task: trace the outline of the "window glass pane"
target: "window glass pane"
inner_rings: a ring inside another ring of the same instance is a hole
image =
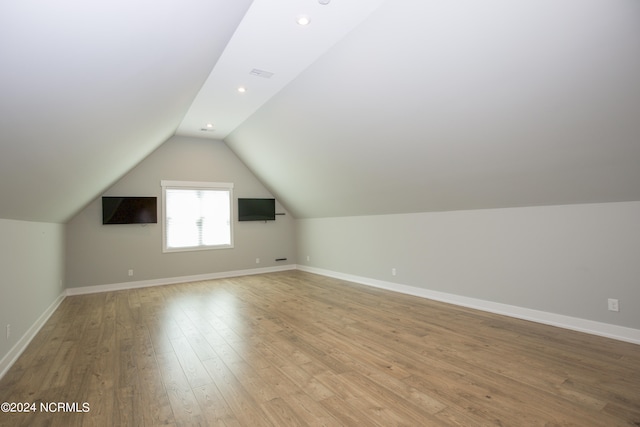
[[[226,189],[209,188],[193,189],[165,188],[165,249],[220,247],[232,247],[231,214],[231,191]]]
[[[202,225],[201,232],[202,244],[207,245],[227,245],[231,243],[230,240],[231,235],[230,230],[230,203],[228,191],[204,191],[202,197]]]
[[[167,247],[172,248],[189,247],[198,245],[198,236],[199,232],[197,224],[197,219],[199,215],[199,203],[197,195],[193,190],[182,190],[168,189],[166,192],[166,229]]]

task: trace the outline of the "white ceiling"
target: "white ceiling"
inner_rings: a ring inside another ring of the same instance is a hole
[[[333,0],[326,6],[314,0],[117,0],[88,2],[27,0],[0,3],[0,217],[63,223],[173,134],[223,139],[296,217],[317,217],[554,204],[640,200],[640,3],[636,0]],[[304,28],[295,24],[296,16],[307,13],[312,22]],[[274,73],[269,79],[249,74],[253,68]],[[243,95],[235,91],[240,84],[248,89]],[[211,122],[214,130],[201,131]]]
[[[335,0],[324,5],[315,0],[254,0],[206,82],[198,94],[177,131],[181,135],[222,139],[302,72],[378,7],[384,0]],[[304,16],[311,20],[310,25],[298,25],[297,19]],[[240,86],[247,90],[241,94],[237,91]],[[262,71],[269,73],[266,78]]]
[[[0,2],[0,166],[0,218],[56,222],[64,222],[128,171],[173,134],[250,5],[251,0],[21,0]]]
[[[297,217],[339,216],[635,200],[640,200],[640,2],[633,0],[456,0],[450,1],[392,0],[384,2],[373,14],[229,135],[225,141]]]

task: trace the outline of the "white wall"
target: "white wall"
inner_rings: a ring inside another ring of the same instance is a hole
[[[41,326],[38,322],[42,315],[47,316],[53,308],[61,299],[64,289],[64,225],[56,224],[0,219],[0,376],[16,355],[16,346],[28,333],[33,332],[32,328]],[[11,325],[11,337],[6,339],[6,324]]]
[[[640,329],[640,202],[535,207],[318,219],[302,219],[297,221],[298,263],[303,266],[399,284],[434,291],[631,328]],[[607,298],[619,298],[620,310],[617,314],[607,310]],[[396,268],[397,276],[391,274],[391,268]]]
[[[150,281],[260,268],[275,268],[295,263],[294,219],[289,215],[277,216],[276,221],[262,222],[239,222],[234,217],[234,248],[187,252],[163,253],[161,235],[161,180],[234,182],[234,197],[272,197],[269,192],[222,141],[183,137],[172,137],[103,194],[117,196],[158,196],[159,223],[146,225],[102,225],[101,197],[97,198],[67,223],[67,287],[72,288],[99,285],[125,284],[131,282]],[[276,200],[277,210],[286,212]],[[288,258],[283,262],[276,262],[275,258]],[[128,276],[128,269],[134,270],[134,276]],[[256,264],[256,258],[260,258],[260,264]]]

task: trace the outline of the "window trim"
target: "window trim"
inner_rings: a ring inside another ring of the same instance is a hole
[[[234,247],[234,197],[233,192],[234,184],[227,182],[212,182],[190,181],[161,180],[162,196],[162,253],[168,253],[222,249],[229,249]],[[166,220],[166,189],[191,190],[224,190],[229,192],[229,204],[230,240],[230,244],[207,246],[195,246],[175,248],[167,248]]]

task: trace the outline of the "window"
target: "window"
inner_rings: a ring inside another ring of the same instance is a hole
[[[161,184],[163,192],[163,251],[167,252],[227,248],[233,248],[232,216],[233,184],[229,183],[166,181],[162,180]]]

